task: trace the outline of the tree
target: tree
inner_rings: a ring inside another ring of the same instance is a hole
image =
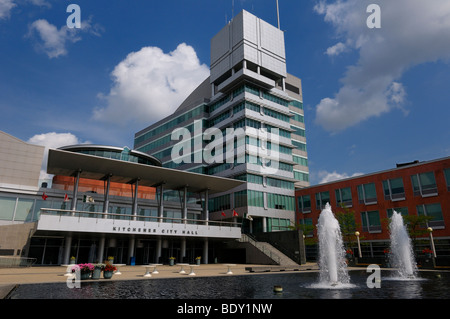
[[[340,210],[336,211],[335,215],[337,220],[338,220],[343,238],[344,243],[348,247],[352,247],[356,246],[356,238],[355,233],[359,227],[355,220],[355,212],[343,204],[340,204]]]
[[[422,237],[424,235],[428,234],[427,226],[429,221],[433,218],[432,217],[423,215],[405,215],[404,217],[403,215],[404,223],[406,224],[409,235],[413,243],[413,246],[416,247],[416,245],[418,237]]]

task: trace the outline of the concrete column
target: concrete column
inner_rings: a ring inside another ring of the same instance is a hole
[[[158,211],[159,209],[158,216],[161,218],[163,218],[164,212],[163,193],[164,189],[164,185],[162,183],[160,186],[159,202]]]
[[[79,182],[81,171],[82,170],[78,170],[76,173],[74,186],[73,193],[72,201],[71,206],[71,210],[74,211],[76,210],[77,199]],[[74,213],[71,214],[74,215]]]
[[[267,219],[266,217],[262,217],[263,225],[263,232],[267,232]]]
[[[98,262],[101,263],[103,262],[104,258],[103,259],[105,244],[105,237],[103,234],[99,241],[98,251],[97,254]]]
[[[65,245],[63,259],[63,264],[69,264],[70,254],[71,247],[72,241],[72,237],[70,236],[66,236],[65,241]]]
[[[137,216],[138,202],[138,186],[139,178],[135,180],[135,187],[133,199],[133,203],[132,210],[133,220],[136,220]]]
[[[156,255],[155,259],[156,257],[155,263],[159,263],[159,258],[161,257],[162,249],[162,240],[160,237],[157,241],[156,251]]]
[[[208,264],[208,253],[209,243],[208,238],[205,238],[203,248],[203,254],[202,259],[204,264]]]
[[[130,258],[134,256],[135,244],[135,239],[133,235],[129,240],[128,251],[128,259],[126,262],[128,265],[130,261]]]
[[[186,257],[186,238],[182,238],[181,241],[181,251],[180,255],[181,253],[180,259],[183,264],[184,260],[184,257]]]
[[[109,205],[109,198],[110,186],[111,174],[108,174],[106,178],[106,188],[104,196],[103,211],[104,214],[108,213]],[[107,219],[107,215],[103,215],[103,218]]]
[[[187,211],[188,213],[187,206],[187,186],[184,187],[183,198],[183,216],[184,222],[186,225],[187,221]]]
[[[208,225],[209,223],[209,189],[206,189],[205,192],[205,200],[204,211],[204,215],[205,225]]]

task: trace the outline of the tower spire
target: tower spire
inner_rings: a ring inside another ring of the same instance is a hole
[[[279,9],[279,5],[278,0],[276,0],[277,13],[278,29],[280,29],[280,22]]]

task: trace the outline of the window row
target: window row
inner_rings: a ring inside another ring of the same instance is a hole
[[[440,203],[435,203],[431,204],[425,204],[416,206],[417,215],[422,216],[426,216],[430,218],[426,223],[426,227],[431,227],[434,229],[441,229],[445,228],[445,225],[441,205]],[[379,210],[373,210],[371,211],[364,211],[360,213],[362,231],[372,233],[378,233],[382,232],[382,224],[384,217],[381,216]],[[407,216],[409,213],[407,207],[400,207],[398,208],[391,208],[386,210],[386,214],[387,218],[391,218],[393,214],[394,210],[399,213],[403,216]],[[312,226],[312,218],[304,218],[300,220],[300,224]]]
[[[293,182],[278,179],[269,177],[264,177],[260,175],[250,174],[242,174],[233,178],[244,181],[251,183],[258,184],[266,186],[269,186],[293,190],[295,188]]]
[[[207,113],[207,105],[203,104],[193,109],[165,123],[164,123],[157,127],[135,138],[135,145],[139,144],[148,139],[152,137],[160,134],[165,131],[179,127],[181,123],[186,121],[203,113]]]
[[[426,197],[438,195],[438,190],[435,177],[434,172],[428,172],[410,175],[414,196],[419,196]],[[403,177],[388,179],[382,181],[383,194],[382,195],[385,200],[398,201],[406,199]],[[358,203],[367,205],[376,204],[378,199],[375,182],[357,185],[357,191]],[[350,187],[335,189],[336,206],[353,206],[352,192]],[[324,208],[326,203],[330,201],[330,191],[315,193],[315,208],[320,210]],[[298,208],[300,212],[310,212],[312,207],[310,195],[303,195],[298,198]],[[450,190],[449,181],[450,183],[450,169],[445,169],[444,173],[446,177],[447,185],[447,190]]]
[[[282,195],[251,190],[242,190],[244,191],[234,192],[234,207],[243,207],[247,206],[260,207],[265,207],[265,202],[264,197],[266,197],[267,208],[295,211],[295,201],[293,196]],[[231,209],[230,194],[220,196],[216,197],[209,200],[209,211],[211,212],[220,211],[224,210]]]

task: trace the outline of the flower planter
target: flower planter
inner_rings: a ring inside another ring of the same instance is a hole
[[[104,271],[103,274],[103,278],[106,279],[111,279],[113,275],[114,272],[112,271]]]
[[[92,274],[92,279],[100,279],[102,270],[101,268],[95,268]]]
[[[86,280],[90,278],[91,272],[81,272],[80,277],[81,280]]]

